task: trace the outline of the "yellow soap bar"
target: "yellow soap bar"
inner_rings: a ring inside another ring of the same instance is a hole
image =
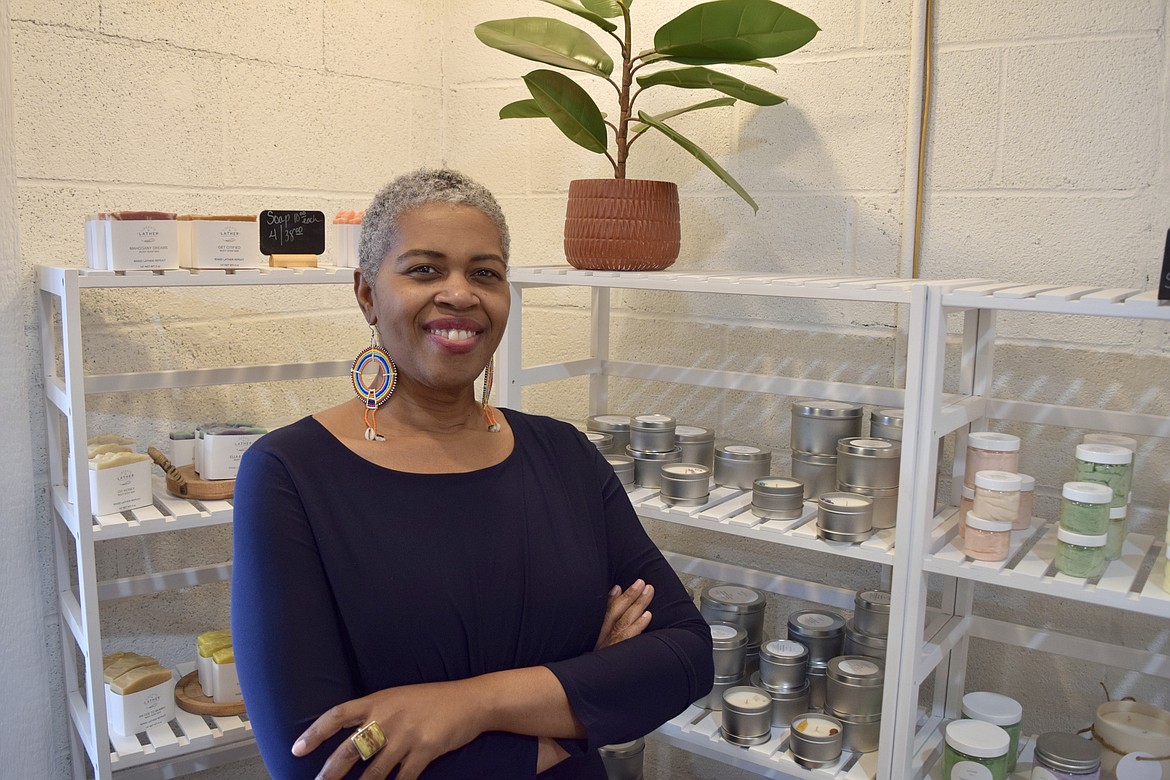
[[[88,445],[100,445],[107,444],[130,445],[135,443],[135,439],[117,434],[102,434],[90,438],[87,442]]]
[[[87,458],[91,459],[100,454],[115,452],[132,452],[130,448],[123,444],[103,444],[89,445],[87,448]]]
[[[104,681],[110,683],[119,676],[131,670],[139,667],[158,664],[157,659],[131,652],[116,653],[103,657],[103,665]]]
[[[136,453],[128,451],[121,452],[110,452],[99,454],[89,459],[89,468],[96,470],[100,470],[128,465],[139,462],[151,460],[146,453]]]
[[[234,663],[234,650],[231,645],[221,648],[215,651],[212,656],[213,662],[216,664],[229,664]]]
[[[198,654],[203,657],[208,658],[213,657],[214,653],[218,650],[225,647],[230,647],[232,643],[231,634],[230,630],[216,630],[203,633],[197,639],[197,644]]]
[[[152,665],[138,667],[130,670],[117,677],[112,681],[110,690],[114,693],[124,695],[142,691],[170,681],[172,677],[170,670],[164,668],[156,662]]]

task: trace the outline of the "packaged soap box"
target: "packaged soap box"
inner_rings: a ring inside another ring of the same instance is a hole
[[[177,214],[154,211],[115,211],[96,214],[86,220],[87,254],[91,267],[117,271],[140,270],[166,270],[179,268],[179,255]]]
[[[202,426],[196,432],[195,467],[201,478],[209,480],[235,479],[238,473],[240,462],[245,451],[268,430],[250,424],[210,424]]]
[[[179,235],[180,263],[182,267],[201,269],[230,269],[268,267],[268,261],[259,251],[258,215],[180,215],[177,220]]]
[[[130,736],[141,733],[154,726],[168,722],[175,717],[174,684],[174,673],[158,664],[156,659],[131,653],[118,653],[104,658],[105,680],[104,689],[108,723],[111,732],[125,736]],[[134,667],[122,671],[125,666]]]
[[[335,237],[334,246],[334,264],[338,267],[347,267],[356,268],[360,267],[359,254],[360,234],[364,211],[348,211],[344,210],[337,213],[333,220]]]
[[[112,441],[101,441],[102,436],[90,441],[88,448],[88,469],[92,514],[97,515],[106,515],[138,508],[152,504],[151,475],[151,460],[146,454],[133,452],[123,443]]]

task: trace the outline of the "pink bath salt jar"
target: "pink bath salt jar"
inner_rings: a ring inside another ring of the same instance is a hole
[[[966,518],[973,506],[975,493],[974,489],[964,486],[961,492],[961,497],[958,516],[958,536],[963,537],[965,533]]]
[[[968,487],[975,488],[975,476],[978,471],[999,471],[1017,473],[1019,469],[1020,438],[1014,435],[994,432],[973,432],[968,435],[968,441],[964,484]]]
[[[1036,482],[1035,478],[1029,475],[1020,474],[1021,480],[1018,517],[1012,527],[1012,531],[1025,530],[1030,528],[1034,510],[1034,494]]]
[[[1004,561],[1009,557],[1012,522],[988,520],[969,512],[966,518],[966,531],[964,537],[964,553],[972,559],[987,561]]]

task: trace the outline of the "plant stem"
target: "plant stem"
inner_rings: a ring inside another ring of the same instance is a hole
[[[628,128],[631,116],[631,98],[630,91],[632,80],[632,34],[630,16],[625,4],[621,4],[624,23],[624,43],[622,47],[622,80],[619,96],[620,117],[615,136],[616,146],[615,179],[626,179],[626,162],[628,155]]]

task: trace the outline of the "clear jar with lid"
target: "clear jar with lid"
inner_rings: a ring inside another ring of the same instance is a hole
[[[973,432],[968,435],[968,444],[966,453],[965,476],[964,484],[968,487],[975,488],[975,476],[978,471],[985,470],[1019,473],[1020,438],[1014,435],[994,432]]]
[[[1133,452],[1122,447],[1112,445],[1091,443],[1078,445],[1076,449],[1074,477],[1076,481],[1099,483],[1108,486],[1113,492],[1112,506],[1125,506],[1128,502],[1129,494],[1132,486]]]
[[[1116,560],[1121,557],[1124,541],[1127,531],[1127,507],[1111,507],[1109,511],[1109,528],[1107,534],[1106,561]]]
[[[978,691],[965,694],[962,700],[962,717],[994,724],[1006,731],[1009,737],[1009,748],[1007,756],[1007,772],[1014,771],[1018,752],[1023,709],[1021,704],[1010,697],[998,693],[985,691]]]
[[[661,414],[647,414],[637,416],[632,419],[630,426],[630,447],[641,452],[667,452],[676,448],[675,437],[676,422],[673,417]]]
[[[973,487],[969,487],[963,486],[961,490],[961,496],[958,515],[958,534],[961,539],[965,535],[966,518],[973,506],[975,492]]]
[[[838,441],[843,438],[861,436],[863,410],[861,405],[843,402],[822,400],[801,400],[792,403],[791,447],[794,452],[828,455],[835,455]]]
[[[1104,571],[1106,563],[1105,549],[1108,539],[1107,534],[1095,535],[1078,534],[1061,527],[1058,531],[1057,538],[1058,542],[1055,563],[1058,571],[1070,577],[1083,578],[1099,577]]]
[[[1035,745],[1031,780],[1099,780],[1100,776],[1102,753],[1100,746],[1092,739],[1085,739],[1073,734],[1049,732],[1038,736]]]
[[[1067,482],[1063,484],[1060,518],[1061,528],[1075,533],[1093,535],[1107,534],[1109,526],[1109,511],[1113,493],[1107,486],[1092,482]]]
[[[1030,528],[1034,512],[1034,500],[1036,480],[1031,475],[1020,474],[1021,481],[1019,505],[1019,510],[1016,521],[1013,525],[1013,531],[1024,530]]]
[[[623,453],[630,442],[630,431],[631,417],[625,415],[603,414],[589,417],[586,421],[586,429],[610,434],[613,438],[612,451],[616,453]]]
[[[743,490],[752,490],[754,481],[759,478],[768,476],[771,469],[771,452],[751,445],[733,444],[716,445],[715,454],[714,479],[716,484]]]
[[[1007,757],[1010,741],[1008,733],[1000,727],[983,721],[963,719],[953,721],[947,725],[945,733],[944,765],[943,780],[968,780],[973,777],[985,780],[1007,780]]]
[[[713,429],[699,426],[685,425],[677,425],[675,429],[675,441],[682,451],[682,462],[698,463],[713,469],[714,465],[714,445],[715,433]]]
[[[1006,521],[1015,524],[1019,514],[1020,492],[1022,482],[1019,473],[987,470],[976,472],[975,479],[975,492],[971,513],[987,520]]]
[[[964,536],[964,553],[971,559],[996,562],[1007,560],[1010,551],[1011,521],[996,521],[980,518],[972,512],[966,516],[966,530]]]

